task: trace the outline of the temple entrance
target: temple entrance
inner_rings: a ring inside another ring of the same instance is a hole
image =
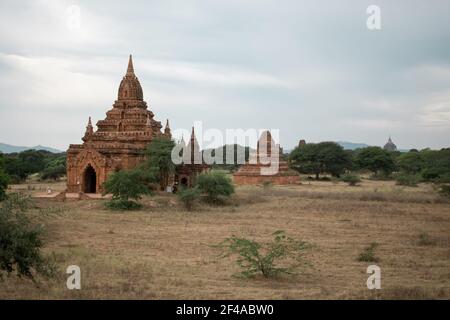
[[[87,165],[89,166],[85,169],[84,176],[83,192],[86,193],[96,193],[96,173],[94,169],[91,165]]]
[[[188,181],[186,177],[183,177],[180,182],[182,187],[187,187],[188,185]]]

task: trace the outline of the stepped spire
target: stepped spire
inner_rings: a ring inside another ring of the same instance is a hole
[[[134,75],[134,71],[132,59],[132,55],[130,53],[129,60],[127,70],[127,75]]]
[[[164,134],[169,137],[171,138],[171,132],[169,124],[169,120],[167,118],[166,123],[164,130]]]
[[[132,55],[130,55],[128,64],[127,71],[120,84],[118,94],[118,100],[138,100],[143,101],[143,93],[142,88],[137,77],[134,72],[133,62],[132,59]]]

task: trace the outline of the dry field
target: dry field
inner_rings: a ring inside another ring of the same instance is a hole
[[[425,298],[450,299],[450,202],[439,197],[431,185],[424,185],[414,188],[395,186],[394,182],[385,182],[364,180],[361,186],[350,187],[342,183],[324,182],[304,182],[300,185],[265,188],[255,186],[237,188],[237,192],[228,206],[216,207],[200,204],[193,213],[185,211],[173,195],[160,195],[143,199],[144,210],[124,213],[104,210],[102,200],[63,202],[36,200],[38,207],[57,207],[53,214],[43,218],[46,226],[46,253],[54,253],[59,267],[59,276],[49,281],[39,279],[38,285],[26,280],[11,277],[0,283],[0,299],[30,298],[35,299],[103,299],[107,298],[144,299],[417,299]],[[261,278],[241,280],[232,276],[238,269],[233,260],[218,258],[217,249],[211,246],[234,234],[258,240],[270,240],[272,232],[282,229],[295,238],[304,240],[312,244],[305,257],[311,265],[300,270],[297,275],[268,280]],[[358,262],[357,257],[370,242],[380,243],[376,251],[381,269],[381,290],[368,290],[366,286],[368,262]],[[80,265],[82,290],[66,290],[66,266]],[[432,239],[429,244],[419,243],[420,236],[424,232]],[[31,192],[27,186],[14,186],[25,192]],[[56,184],[53,189],[63,188],[63,184]]]

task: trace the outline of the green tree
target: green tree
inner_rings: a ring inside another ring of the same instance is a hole
[[[409,174],[416,174],[422,171],[424,165],[424,161],[422,156],[419,152],[415,152],[411,151],[410,152],[404,153],[398,156],[396,160],[398,168],[402,171]]]
[[[159,182],[161,190],[165,190],[168,185],[169,181],[169,177],[175,172],[175,166],[171,158],[172,149],[175,147],[174,141],[163,137],[157,137],[152,140],[148,147],[146,151],[146,160],[141,169],[150,173],[151,181],[153,177]]]
[[[0,201],[4,200],[6,197],[6,192],[9,181],[10,180],[8,176],[4,171],[4,159],[3,154],[0,153]]]
[[[355,161],[359,168],[364,169],[371,170],[376,176],[379,172],[383,172],[386,176],[390,174],[395,170],[395,164],[392,156],[390,152],[383,149],[379,147],[367,147],[359,150],[356,154]]]
[[[201,192],[198,187],[195,187],[191,188],[182,188],[182,189],[178,191],[177,195],[180,201],[184,204],[185,208],[189,211],[191,211],[195,202],[200,196]]]
[[[41,226],[32,222],[26,214],[29,206],[28,199],[24,198],[17,194],[13,194],[8,196],[6,200],[1,203],[0,208],[0,279],[5,273],[10,274],[14,273],[19,277],[23,276],[34,280],[35,274],[40,274],[46,276],[51,276],[54,272],[54,266],[50,259],[46,258],[42,255],[40,250],[43,246],[42,233],[43,230]]]
[[[234,187],[232,183],[230,178],[220,171],[213,170],[209,172],[203,173],[198,176],[196,180],[196,185],[202,192],[206,194],[206,198],[209,202],[216,203],[220,202],[221,198],[228,197],[234,193]]]
[[[290,154],[289,159],[291,167],[301,173],[315,174],[316,179],[319,179],[319,175],[323,173],[329,173],[334,176],[339,177],[344,171],[352,166],[351,158],[351,154],[345,151],[341,146],[334,142],[322,142],[317,144],[309,143],[295,148]]]
[[[111,201],[107,203],[107,207],[114,209],[132,209],[140,207],[140,204],[129,199],[137,200],[141,199],[142,195],[149,193],[149,190],[142,180],[138,170],[120,170],[122,171],[115,172],[110,175],[104,184],[104,194],[111,193],[113,197]]]

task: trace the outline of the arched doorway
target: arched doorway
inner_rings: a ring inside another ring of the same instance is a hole
[[[188,185],[188,179],[186,177],[182,177],[180,183],[182,187],[187,187]]]
[[[91,165],[88,165],[84,172],[84,177],[83,192],[86,193],[96,193],[96,179],[97,181],[96,173],[94,169]]]

